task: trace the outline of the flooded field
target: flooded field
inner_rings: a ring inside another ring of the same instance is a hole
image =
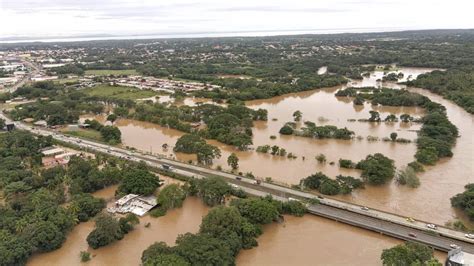
[[[382,250],[403,242],[398,240],[365,230],[311,215],[307,215],[301,218],[286,215],[283,223],[275,223],[265,226],[263,235],[258,238],[259,246],[250,250],[242,250],[237,257],[237,265],[301,265],[379,265]],[[165,216],[158,218],[147,216],[140,218],[140,224],[123,239],[105,247],[95,250],[88,247],[86,240],[87,236],[94,228],[94,222],[90,221],[77,225],[68,236],[67,240],[60,249],[48,253],[35,255],[29,260],[27,265],[36,266],[85,265],[80,262],[79,253],[83,251],[91,252],[92,258],[86,265],[139,265],[142,252],[150,245],[157,241],[163,241],[173,246],[177,235],[189,232],[198,232],[202,217],[210,210],[197,198],[191,197],[186,200],[182,208],[170,211]],[[112,205],[116,186],[111,187],[95,192],[94,196],[104,198]],[[436,252],[436,256],[441,260],[445,260],[445,254]],[[328,256],[329,252],[340,255],[336,256]],[[166,183],[174,181],[165,177]],[[149,228],[145,228],[146,222],[151,224]]]
[[[94,228],[94,222],[90,221],[77,225],[68,236],[66,241],[60,249],[47,253],[34,255],[28,262],[28,265],[36,266],[84,265],[81,264],[79,255],[81,251],[87,251],[91,253],[92,259],[87,265],[139,265],[141,261],[141,254],[146,248],[155,242],[163,241],[170,245],[174,245],[177,235],[189,232],[197,232],[203,216],[207,214],[209,208],[203,204],[201,200],[197,198],[191,197],[185,200],[182,208],[169,211],[165,216],[158,218],[154,218],[147,216],[140,218],[140,224],[136,226],[134,230],[129,233],[121,240],[96,250],[89,248],[86,240],[87,236]],[[97,192],[93,195],[108,199],[113,197],[116,188],[112,187]],[[146,223],[151,223],[148,228],[144,227]]]
[[[293,160],[250,151],[240,152],[232,147],[213,141],[208,141],[222,149],[222,158],[215,161],[214,167],[219,165],[226,169],[226,158],[233,151],[240,157],[239,171],[250,172],[262,177],[270,177],[279,182],[292,184],[313,173],[321,171],[331,176],[342,174],[358,175],[357,171],[339,169],[338,165],[318,164],[314,157],[320,153],[325,154],[329,162],[343,158],[357,161],[369,154],[380,152],[395,160],[398,168],[412,161],[416,148],[414,143],[406,144],[383,142],[368,142],[366,136],[386,137],[392,132],[397,132],[398,136],[412,140],[416,139],[416,131],[420,128],[419,124],[403,125],[399,123],[388,124],[384,123],[376,124],[360,122],[347,122],[348,119],[368,118],[370,109],[381,113],[382,118],[389,114],[399,115],[405,113],[420,117],[425,112],[418,108],[374,107],[366,103],[363,107],[355,107],[350,100],[333,96],[338,87],[279,96],[271,99],[246,102],[249,108],[266,108],[269,113],[269,121],[254,123],[254,147],[267,144],[280,146],[299,157]],[[264,234],[259,238],[259,247],[241,252],[237,258],[237,265],[379,265],[382,250],[402,242],[392,238],[314,216],[307,215],[302,218],[286,217],[285,223],[266,225]],[[421,186],[416,189],[398,186],[394,181],[384,186],[367,188],[338,198],[371,207],[441,224],[453,219],[460,214],[450,207],[449,198],[462,191],[465,184],[472,182],[474,151],[473,134],[474,118],[455,104],[425,90],[410,89],[446,106],[451,121],[459,128],[460,136],[453,150],[454,156],[440,161],[420,175]],[[178,233],[196,232],[203,216],[208,210],[198,199],[188,199],[182,208],[158,219],[146,218],[141,219],[152,222],[151,229],[142,228],[143,220],[138,229],[110,247],[91,252],[96,255],[90,265],[111,265],[137,264],[142,251],[153,242],[162,240],[172,245]],[[162,154],[185,161],[195,159],[193,155],[174,154],[171,149],[182,132],[149,123],[123,119],[115,123],[121,129],[124,146],[134,147],[143,151]],[[278,131],[285,122],[292,120],[292,113],[299,109],[303,114],[303,121],[312,121],[320,125],[333,125],[351,129],[363,140],[318,140],[292,136],[279,136]],[[71,234],[63,248],[54,252],[36,256],[30,261],[29,265],[79,265],[79,251],[88,249],[85,238],[94,225],[89,222],[77,226]],[[404,86],[391,83],[376,82],[384,73],[377,71],[363,81],[353,81],[348,86],[383,86],[399,88]],[[413,77],[430,70],[411,68],[399,70]],[[435,253],[442,262],[446,258],[444,253]],[[161,146],[166,143],[171,146],[166,152]],[[184,104],[193,104],[196,100],[186,99]],[[274,140],[270,139],[271,134],[278,137]],[[334,257],[327,254],[339,254]]]
[[[248,101],[247,106],[251,108],[264,108],[268,110],[269,120],[256,122],[253,131],[254,148],[260,145],[277,145],[297,155],[298,159],[291,159],[259,153],[252,150],[241,152],[230,146],[212,140],[208,141],[222,149],[222,157],[214,162],[213,168],[219,166],[229,170],[225,159],[234,151],[239,157],[239,172],[251,172],[258,177],[271,177],[274,181],[289,184],[297,184],[299,180],[311,174],[321,171],[333,177],[339,174],[359,176],[358,170],[339,169],[337,161],[341,158],[358,161],[370,154],[379,152],[395,160],[396,166],[401,167],[412,161],[416,150],[415,143],[406,144],[378,141],[372,143],[365,138],[370,135],[380,138],[387,137],[394,131],[401,137],[414,140],[421,124],[347,122],[348,119],[369,118],[371,109],[380,112],[382,119],[389,114],[399,115],[405,113],[418,117],[424,114],[421,108],[374,107],[369,104],[359,107],[354,106],[348,98],[335,97],[334,94],[340,87],[290,94],[264,100]],[[455,156],[442,160],[420,175],[421,185],[417,190],[397,185],[394,181],[384,186],[374,187],[368,185],[366,189],[356,191],[350,195],[339,198],[376,208],[442,224],[457,217],[455,211],[450,207],[449,198],[463,190],[463,186],[472,181],[473,168],[472,164],[474,148],[472,134],[474,127],[473,117],[455,104],[425,90],[415,90],[446,106],[449,118],[459,129],[461,136],[453,150]],[[196,159],[193,155],[175,154],[171,150],[175,142],[183,133],[176,130],[161,127],[151,123],[128,120],[120,120],[115,123],[121,130],[124,145],[134,147],[143,151],[161,154],[184,161]],[[302,137],[281,135],[277,132],[285,123],[292,120],[292,113],[299,109],[303,114],[303,121],[312,121],[320,125],[333,125],[353,130],[362,140],[311,139]],[[369,86],[376,85],[401,88],[398,84],[377,82],[383,75],[383,71],[374,71],[371,76],[360,81],[353,81],[347,86]],[[430,69],[402,68],[400,71],[413,78]],[[319,164],[314,157],[321,153],[325,154],[329,162],[337,162],[333,164]],[[171,147],[167,150],[161,148],[165,143]],[[274,140],[269,137],[273,135],[277,136]],[[191,103],[197,100],[187,99]]]

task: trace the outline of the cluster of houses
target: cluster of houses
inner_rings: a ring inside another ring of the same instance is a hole
[[[217,85],[208,84],[197,82],[190,82],[178,80],[161,79],[159,78],[134,75],[134,76],[125,77],[121,78],[109,78],[108,81],[112,84],[129,87],[133,87],[141,89],[162,90],[171,92],[179,90],[180,91],[192,91],[216,89],[221,87]]]
[[[21,61],[19,57],[13,54],[0,53],[0,72],[1,72],[7,75],[0,76],[0,89],[4,89],[5,87],[13,85],[17,83],[26,73],[26,68]]]

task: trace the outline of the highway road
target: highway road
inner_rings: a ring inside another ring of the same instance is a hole
[[[40,67],[35,64],[30,62],[26,60],[23,60],[22,63],[26,65],[29,72],[25,75],[23,76],[21,80],[20,80],[12,86],[8,88],[8,90],[11,94],[19,88],[25,85],[26,83],[30,81],[33,76],[37,75],[40,71]]]
[[[186,176],[197,178],[212,176],[221,176],[229,182],[237,185],[249,194],[259,196],[271,195],[278,200],[286,201],[291,197],[299,200],[318,199],[321,204],[308,206],[310,213],[388,235],[401,239],[421,242],[443,251],[449,251],[451,243],[462,247],[464,251],[474,253],[474,240],[466,238],[463,233],[438,225],[436,230],[430,230],[426,226],[430,222],[417,220],[410,222],[405,217],[395,214],[368,208],[362,206],[333,199],[265,182],[258,184],[254,180],[229,173],[198,166],[139,152],[133,152],[128,150],[74,137],[67,136],[44,129],[35,129],[23,123],[15,122],[17,128],[30,131],[35,134],[47,136],[49,135],[60,141],[71,143],[84,148],[137,162],[142,161],[153,167],[160,168],[164,164],[172,166],[174,172]],[[0,114],[5,120],[10,121],[5,115]],[[416,236],[409,236],[410,232]]]

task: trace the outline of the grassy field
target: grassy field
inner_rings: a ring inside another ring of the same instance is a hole
[[[58,79],[53,81],[60,84],[63,84],[71,82],[76,82],[80,79],[76,78],[66,78],[62,79]]]
[[[125,70],[87,70],[85,71],[85,75],[108,76],[106,75],[137,75],[138,73],[133,69],[127,69]]]
[[[127,100],[129,99],[131,100],[151,97],[158,94],[156,92],[149,90],[141,90],[136,88],[104,85],[100,85],[83,91],[92,96],[106,97],[110,98]]]
[[[96,131],[97,130],[81,129],[77,129],[79,130],[69,131],[63,131],[64,134],[77,137],[88,139],[96,141],[103,142],[102,136],[101,136],[100,132]]]

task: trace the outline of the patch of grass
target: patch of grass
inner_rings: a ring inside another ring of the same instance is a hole
[[[112,98],[116,99],[129,100],[133,100],[143,98],[148,98],[157,95],[157,93],[153,91],[149,90],[141,90],[136,88],[128,87],[117,86],[101,85],[100,85],[84,90],[88,95],[93,96]]]
[[[136,70],[134,69],[116,70],[110,70],[104,69],[106,70],[87,70],[85,71],[85,75],[107,76],[110,75],[136,75],[138,74]]]
[[[77,129],[79,130],[69,131],[64,131],[63,133],[67,135],[88,139],[101,142],[105,142],[104,141],[100,133],[101,132],[95,131],[97,130],[83,129]]]
[[[76,78],[63,78],[65,79],[60,79],[53,81],[60,84],[73,83],[77,82],[80,79]]]

